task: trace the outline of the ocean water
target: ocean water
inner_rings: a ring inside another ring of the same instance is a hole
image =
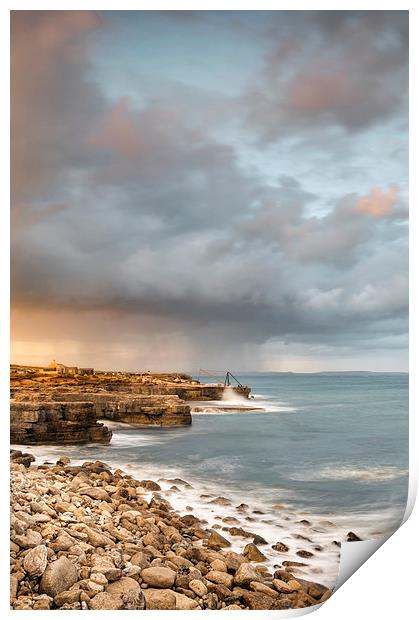
[[[242,528],[263,535],[270,545],[262,547],[270,566],[280,565],[283,560],[297,560],[307,565],[298,568],[304,575],[332,586],[338,572],[339,548],[335,543],[345,539],[350,529],[363,538],[376,538],[395,531],[403,516],[408,490],[408,375],[385,373],[330,373],[308,374],[271,373],[239,376],[242,382],[252,387],[253,399],[246,402],[264,409],[251,412],[228,411],[194,413],[192,427],[165,429],[136,429],[126,425],[113,424],[113,438],[110,446],[37,446],[28,448],[40,461],[66,454],[78,461],[97,459],[122,467],[137,477],[159,479],[173,506],[181,511],[191,512],[222,528],[228,527],[222,518],[235,517]],[[280,555],[270,546],[279,540],[289,547],[288,554]],[[234,549],[241,550],[248,540],[230,536]],[[211,502],[220,495],[232,503],[220,506]],[[164,480],[179,478],[191,484],[192,488]],[[312,553],[311,558],[303,559],[297,553],[302,550]],[[244,404],[234,396],[228,405]],[[236,505],[245,502],[249,508],[237,510]]]

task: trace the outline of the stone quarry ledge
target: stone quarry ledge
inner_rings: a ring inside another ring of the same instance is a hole
[[[224,384],[203,384],[195,380],[191,376],[180,374],[122,373],[98,373],[87,376],[68,376],[20,375],[12,373],[11,378],[12,392],[23,390],[27,391],[47,389],[53,389],[91,391],[130,392],[138,396],[142,395],[165,396],[176,396],[185,401],[208,400],[222,400],[224,392]],[[251,389],[247,386],[235,386],[228,389],[246,398],[250,395]]]

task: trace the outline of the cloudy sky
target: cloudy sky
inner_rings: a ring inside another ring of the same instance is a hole
[[[407,12],[285,11],[163,12],[15,11],[12,15],[12,360],[17,363],[45,363],[52,359],[100,368],[193,370],[199,367],[237,370],[407,370],[407,275],[408,35]]]

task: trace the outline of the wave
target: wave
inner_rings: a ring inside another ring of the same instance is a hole
[[[208,406],[206,407],[199,407],[199,411],[192,410],[193,416],[200,415],[237,415],[242,414],[246,415],[253,414],[278,413],[287,412],[296,412],[295,408],[283,406],[277,406],[254,408],[249,407],[247,410],[243,407],[235,409],[234,407],[227,408],[217,408],[217,406]]]
[[[223,400],[201,401],[190,401],[191,410],[194,415],[217,415],[246,414],[253,413],[257,414],[264,413],[292,413],[297,411],[298,409],[289,403],[273,399],[260,395],[258,395],[254,398],[246,399],[230,391],[227,396],[223,396]]]
[[[348,466],[327,466],[315,472],[306,472],[296,473],[290,476],[291,480],[302,481],[311,481],[332,480],[341,481],[348,480],[364,482],[368,482],[373,481],[377,482],[395,480],[408,475],[408,470],[391,466],[379,466],[360,468],[356,468]]]

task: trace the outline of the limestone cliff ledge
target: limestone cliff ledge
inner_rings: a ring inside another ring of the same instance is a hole
[[[97,420],[94,404],[90,402],[57,402],[45,401],[33,402],[12,400],[10,416],[10,439],[12,444],[77,443],[109,443],[112,436],[112,431]]]
[[[190,407],[177,396],[137,396],[130,393],[87,392],[77,391],[67,392],[55,391],[48,392],[26,393],[16,395],[16,401],[22,399],[26,402],[42,402],[46,400],[71,404],[75,407],[86,402],[86,401],[93,405],[95,419],[106,419],[141,426],[182,426],[191,424],[192,420]]]

